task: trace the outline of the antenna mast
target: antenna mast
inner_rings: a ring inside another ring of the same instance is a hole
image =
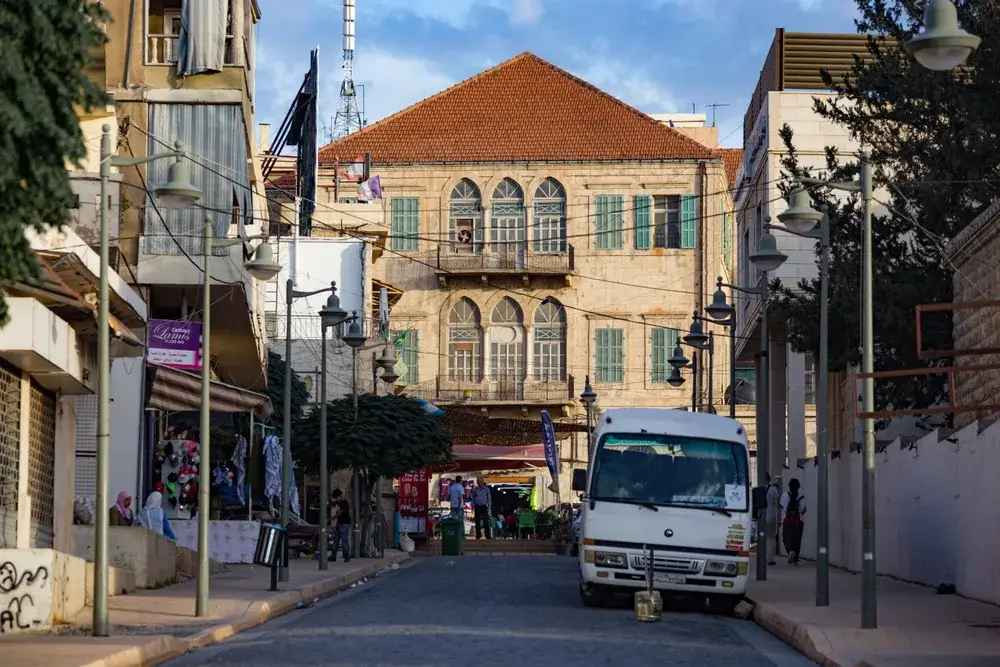
[[[716,114],[718,108],[723,108],[731,106],[730,104],[720,103],[713,103],[711,104],[707,104],[706,107],[711,109],[712,117],[712,127],[716,127]]]
[[[357,93],[354,81],[355,25],[356,21],[356,0],[343,0],[343,79],[341,87],[338,106],[332,127],[333,139],[338,139],[362,128],[363,123],[357,100]]]

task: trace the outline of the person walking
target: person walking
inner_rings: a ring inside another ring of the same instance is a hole
[[[472,500],[473,504],[476,539],[481,539],[483,530],[487,540],[491,540],[492,530],[491,505],[491,490],[480,477],[477,485],[473,491]]]
[[[451,512],[451,518],[464,521],[465,487],[460,476],[456,476],[448,490]]]
[[[800,552],[804,526],[803,518],[807,510],[804,496],[800,491],[800,482],[794,478],[788,481],[788,490],[781,495],[780,504],[783,515],[782,528],[783,541],[788,557],[788,564],[798,565],[800,561]]]
[[[765,520],[766,518],[767,543],[766,556],[768,565],[776,565],[776,557],[778,545],[778,528],[780,521],[780,517],[781,509],[779,501],[781,493],[776,480],[773,481],[769,473],[767,477]]]
[[[350,505],[340,488],[335,488],[331,495],[334,506],[334,510],[332,520],[334,524],[333,531],[333,539],[332,559],[335,563],[338,549],[342,550],[344,563],[350,562],[350,532],[351,528]]]

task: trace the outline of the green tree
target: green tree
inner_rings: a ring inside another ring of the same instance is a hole
[[[929,72],[896,46],[921,27],[923,3],[906,0],[856,0],[860,17],[856,23],[860,34],[884,34],[888,40],[869,39],[870,62],[856,60],[851,72],[840,81],[823,72],[827,85],[840,96],[829,101],[817,98],[813,107],[818,115],[844,128],[870,152],[878,183],[897,183],[876,197],[887,207],[886,215],[873,219],[875,369],[882,370],[925,367],[929,364],[916,358],[915,305],[952,300],[952,270],[944,251],[945,243],[1000,195],[1000,99],[994,94],[1000,70],[1000,44],[987,38],[1000,30],[1000,4],[989,0],[958,1],[961,25],[986,39],[964,68],[953,72]],[[831,370],[859,362],[861,206],[856,197],[839,203],[833,192],[819,188],[813,192],[813,203],[831,206]],[[818,280],[807,280],[792,289],[781,288],[780,304],[789,319],[789,339],[799,351],[818,349]],[[876,381],[876,409],[925,407],[944,398],[945,378],[939,375]],[[941,316],[924,323],[924,349],[951,348],[951,317]],[[812,175],[827,178],[857,178],[859,165],[828,149],[826,172]],[[798,164],[792,133],[786,126],[781,133],[788,151],[786,175]]]
[[[281,436],[283,432],[284,393],[286,365],[284,359],[278,354],[268,349],[267,366],[268,381],[266,390],[262,392],[270,398],[273,409],[269,422],[276,430],[276,435]],[[297,432],[296,424],[302,420],[304,413],[304,407],[309,403],[310,393],[305,383],[294,371],[292,375],[291,410],[291,418],[293,426],[293,434]]]
[[[76,205],[66,164],[78,164],[88,154],[77,115],[77,108],[90,109],[108,103],[108,94],[87,78],[85,70],[89,52],[107,42],[101,26],[109,17],[101,5],[81,0],[31,0],[0,3],[0,119],[0,234],[0,282],[32,281],[38,278],[38,266],[24,233],[29,228],[41,232],[50,227],[60,227],[69,221],[70,209]],[[0,292],[0,326],[5,325],[8,317],[5,302]]]
[[[328,443],[328,460],[331,470],[352,468],[362,476],[364,488],[371,490],[379,478],[394,478],[421,467],[439,465],[452,460],[451,432],[440,424],[439,420],[427,413],[421,405],[408,397],[363,395],[358,398],[357,419],[350,397],[328,402],[327,415]],[[297,462],[309,473],[319,472],[319,408],[314,408],[303,420],[297,429],[293,444],[293,453]]]

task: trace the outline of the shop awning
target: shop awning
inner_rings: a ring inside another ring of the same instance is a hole
[[[440,419],[443,426],[451,430],[455,445],[470,445],[512,447],[522,447],[536,444],[542,439],[541,421],[537,420],[505,417],[491,418],[476,412],[447,409]],[[574,432],[586,433],[586,425],[556,421],[553,426],[559,440]]]
[[[202,378],[200,374],[183,371],[156,364],[148,364],[150,380],[149,384],[147,408],[175,412],[198,412],[200,408],[201,384]],[[212,381],[210,389],[210,408],[212,412],[234,413],[251,412],[260,420],[266,419],[274,412],[269,398],[262,394],[216,381]]]
[[[539,444],[530,446],[512,447],[476,445],[453,445],[452,449],[455,461],[442,467],[442,470],[435,472],[464,472],[494,470],[546,469],[543,446]]]

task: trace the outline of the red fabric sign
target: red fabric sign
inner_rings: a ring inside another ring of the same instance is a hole
[[[405,473],[399,479],[399,491],[398,506],[403,526],[409,533],[426,534],[429,505],[429,489],[430,473],[429,469],[423,468],[422,469]]]

